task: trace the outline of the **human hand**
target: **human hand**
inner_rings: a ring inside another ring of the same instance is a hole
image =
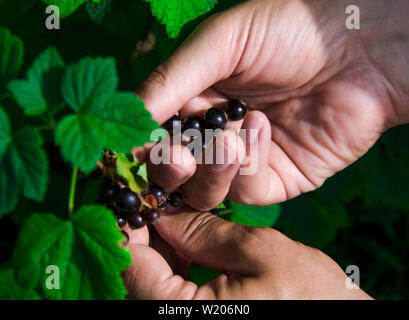
[[[337,264],[322,252],[291,240],[279,232],[269,228],[257,228],[244,226],[227,221],[208,213],[198,213],[184,206],[179,212],[163,215],[160,222],[150,232],[146,228],[129,232],[130,238],[128,245],[131,251],[133,264],[124,274],[124,279],[128,289],[128,298],[139,299],[275,299],[369,299],[370,297],[360,289],[348,289],[346,284],[347,276]],[[224,273],[212,281],[199,287],[195,284],[185,280],[192,260],[200,265]]]
[[[258,171],[253,175],[238,174],[240,163],[236,162],[227,166],[197,165],[190,152],[182,146],[171,147],[182,155],[179,163],[154,165],[148,161],[149,177],[169,191],[180,186],[187,203],[198,209],[207,210],[216,206],[228,196],[234,201],[247,204],[264,205],[280,202],[317,188],[329,177],[349,165],[365,153],[386,129],[403,121],[409,121],[408,114],[402,111],[408,98],[405,90],[409,81],[399,69],[406,70],[406,54],[398,52],[398,46],[407,43],[398,40],[390,26],[381,32],[375,28],[385,13],[390,14],[408,7],[405,3],[391,4],[380,1],[359,0],[356,4],[361,8],[361,31],[348,31],[345,26],[345,9],[348,3],[343,0],[330,1],[314,0],[253,0],[213,16],[196,30],[179,49],[148,78],[137,91],[156,120],[162,123],[178,111],[184,117],[194,114],[201,115],[211,106],[223,106],[229,98],[244,99],[251,110],[244,122],[234,123],[233,128],[259,129],[257,150],[249,154],[249,161],[258,164]],[[245,145],[228,145],[229,152],[239,158],[251,150],[251,142]],[[404,19],[396,19],[402,30],[409,30],[409,27],[403,28]],[[393,61],[386,59],[389,53],[394,55]]]

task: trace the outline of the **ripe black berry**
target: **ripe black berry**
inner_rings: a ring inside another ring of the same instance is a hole
[[[168,131],[170,135],[174,134],[178,134],[182,132],[183,128],[183,124],[181,119],[179,116],[175,115],[172,117],[164,123],[162,125],[163,128]]]
[[[157,186],[152,186],[149,193],[153,194],[159,202],[161,202],[165,196],[164,190],[161,188]]]
[[[128,212],[130,212],[138,210],[140,205],[140,200],[137,194],[132,191],[128,188],[127,188],[120,190],[117,194],[115,198],[116,204],[121,210]]]
[[[223,110],[216,108],[211,108],[209,109],[208,109],[205,115],[206,127],[208,129],[214,129],[212,130],[219,129],[224,129],[227,122],[226,114]]]
[[[146,214],[146,219],[147,223],[154,224],[156,224],[158,221],[160,217],[160,210],[156,209],[150,209]]]
[[[192,116],[188,118],[187,118],[184,123],[183,126],[184,131],[191,129],[197,130],[192,132],[192,136],[196,136],[200,134],[202,127],[203,122],[201,118],[196,116]]]
[[[135,211],[131,213],[128,219],[128,224],[131,229],[137,229],[141,228],[146,225],[146,223],[139,211]]]
[[[169,196],[169,204],[173,207],[178,208],[182,206],[183,202],[183,196],[180,192],[174,191],[176,192],[172,192]]]
[[[102,203],[106,204],[110,204],[114,202],[115,198],[116,195],[119,190],[119,188],[113,185],[107,185],[101,190],[100,199]]]
[[[121,228],[122,228],[126,225],[127,221],[127,220],[121,217],[118,217],[117,222],[118,226]]]
[[[233,100],[228,103],[226,110],[228,117],[230,120],[235,121],[241,120],[246,116],[247,112],[247,108],[241,101],[237,100]]]

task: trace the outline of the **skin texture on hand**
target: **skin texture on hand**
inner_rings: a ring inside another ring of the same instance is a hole
[[[128,246],[132,253],[133,265],[124,273],[124,279],[128,289],[128,299],[232,299],[236,300],[249,299],[371,299],[368,295],[359,289],[348,289],[346,284],[347,276],[335,262],[320,251],[291,240],[273,229],[248,227],[227,221],[208,213],[199,213],[189,208],[185,207],[176,213],[166,214],[150,233],[147,228],[133,231],[127,230],[130,236]],[[212,281],[200,287],[193,283],[185,280],[188,274],[191,261],[223,273]]]
[[[197,164],[189,151],[180,146],[170,147],[184,156],[178,163],[154,165],[148,161],[149,177],[169,191],[180,187],[189,205],[200,210],[208,210],[222,202],[227,196],[238,203],[264,205],[281,202],[320,187],[326,179],[355,161],[367,152],[385,130],[394,125],[408,120],[406,85],[409,81],[398,68],[408,66],[403,54],[398,54],[399,45],[406,47],[406,41],[392,36],[396,30],[390,27],[378,34],[384,41],[377,42],[374,27],[386,10],[386,1],[357,0],[362,12],[361,30],[350,31],[345,28],[345,8],[349,3],[343,0],[253,0],[211,17],[196,30],[174,54],[165,62],[138,88],[137,93],[143,100],[155,119],[162,123],[176,113],[184,117],[191,115],[203,116],[206,109],[213,106],[222,106],[231,98],[244,99],[250,110],[246,119],[229,125],[235,130],[241,129],[259,129],[257,150],[249,155],[250,144],[226,145],[226,150],[241,160],[247,152],[251,161],[257,161],[258,169],[254,175],[239,175],[240,161],[225,167]],[[390,62],[385,53],[395,54],[397,60]],[[398,0],[405,9],[409,6]]]

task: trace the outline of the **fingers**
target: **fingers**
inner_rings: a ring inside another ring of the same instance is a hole
[[[128,294],[127,298],[132,299],[191,299],[195,294],[197,287],[194,283],[185,281],[182,277],[174,274],[171,267],[165,259],[166,258],[171,261],[173,269],[177,272],[181,271],[186,274],[186,266],[189,262],[185,259],[182,263],[173,258],[171,259],[168,251],[169,247],[158,235],[154,233],[151,242],[152,247],[149,246],[149,237],[148,228],[146,227],[137,230],[125,229],[129,236],[129,241],[127,247],[131,250],[132,265],[124,272],[123,277],[128,290]]]
[[[189,149],[181,145],[170,145],[165,141],[157,144],[151,149],[147,161],[147,165],[148,175],[151,181],[162,187],[166,192],[170,192],[174,190],[184,183],[193,176],[196,170],[196,162],[192,154]]]
[[[220,15],[214,15],[209,19],[185,41],[172,56],[155,70],[141,85],[135,92],[145,103],[146,107],[152,114],[155,120],[162,123],[168,119],[192,99],[220,80],[227,77],[232,73],[240,59],[241,52],[237,46],[245,46],[240,33],[235,30],[234,26],[225,22]],[[220,35],[220,29],[223,29],[223,36]],[[218,48],[214,50],[208,48]]]
[[[232,130],[226,130],[216,135],[213,140],[213,145],[211,142],[202,153],[202,164],[199,164],[195,173],[186,183],[181,186],[181,190],[185,198],[185,203],[201,211],[210,210],[223,202],[230,188],[230,184],[237,172],[244,156],[245,150],[243,143],[239,136]]]
[[[154,226],[163,239],[179,252],[201,265],[216,271],[234,273],[236,274],[254,276],[266,271],[265,253],[262,248],[266,249],[262,239],[265,233],[263,228],[253,228],[233,223],[219,218],[207,212],[199,213],[193,211],[187,207],[183,207],[177,213],[169,214],[166,213],[161,216],[161,222]]]
[[[245,135],[246,149],[246,154],[247,158],[232,182],[229,193],[229,197],[234,201],[245,204],[263,206],[282,201],[286,199],[286,192],[281,179],[277,173],[269,166],[271,143],[271,125],[265,114],[259,111],[250,111],[243,124],[242,128]]]

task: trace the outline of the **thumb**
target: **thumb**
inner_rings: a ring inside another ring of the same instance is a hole
[[[177,49],[175,53],[157,68],[137,89],[135,93],[145,102],[146,107],[152,114],[154,119],[161,124],[181,109],[183,105],[220,80],[228,77],[234,70],[239,60],[236,53],[237,39],[240,34],[234,32],[234,24],[226,25],[222,17],[228,12],[221,14],[216,14],[206,21]]]
[[[251,276],[257,276],[266,271],[265,254],[262,250],[265,246],[265,235],[267,234],[263,228],[254,228],[234,223],[220,218],[210,213],[206,212],[198,213],[187,207],[183,207],[175,214],[164,213],[160,221],[155,227],[161,237],[173,247],[178,252],[191,259],[196,263],[213,270],[224,272],[230,272],[242,275]]]

